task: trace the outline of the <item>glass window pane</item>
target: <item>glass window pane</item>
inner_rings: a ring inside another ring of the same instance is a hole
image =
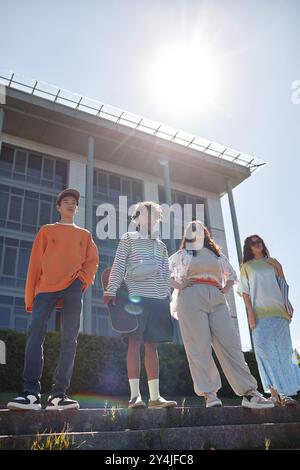
[[[38,204],[38,200],[25,197],[24,204],[23,214],[23,218],[22,222],[27,225],[37,226],[37,222]]]
[[[5,172],[4,174],[11,172],[13,164],[14,149],[11,148],[4,145],[2,145],[1,153],[0,158],[0,166],[1,170]]]
[[[15,275],[15,271],[16,257],[17,249],[12,247],[6,247],[5,250],[4,259],[3,270],[3,274],[12,276]]]
[[[12,194],[21,195],[23,196],[24,194],[24,189],[19,188],[15,187],[11,187],[11,192]]]
[[[42,226],[43,225],[51,222],[51,205],[45,202],[41,202],[40,205],[40,206],[39,225]]]
[[[20,197],[16,196],[11,196],[10,202],[9,219],[15,221],[20,221],[21,215],[21,210],[22,200]]]
[[[26,279],[27,272],[30,254],[30,250],[22,249],[20,249],[19,252],[18,262],[17,277],[20,279]]]
[[[99,172],[98,173],[98,183],[97,192],[101,193],[102,194],[107,194],[108,187],[107,186],[107,175],[103,173]]]
[[[10,326],[10,312],[11,312],[10,308],[2,306],[0,306],[0,328],[9,328]]]
[[[119,196],[121,188],[120,177],[114,175],[110,175],[109,178],[109,182],[110,194],[114,196]]]
[[[53,179],[54,167],[54,160],[46,158],[44,158],[43,165],[43,178],[45,178],[51,180]]]
[[[176,195],[176,202],[181,205],[184,206],[182,205],[186,204],[186,196],[184,194],[178,193]]]
[[[135,202],[142,201],[143,199],[143,190],[142,183],[140,182],[133,181],[132,185],[133,201]]]
[[[28,175],[32,176],[36,178],[40,178],[41,172],[42,156],[40,155],[33,154],[29,154],[28,169]]]
[[[130,200],[131,198],[131,183],[128,179],[124,179],[123,177],[122,182],[122,195],[126,195]]]
[[[15,165],[14,169],[16,172],[25,173],[26,167],[26,152],[25,152],[18,150],[16,152],[15,161]]]
[[[18,239],[6,237],[5,240],[5,244],[11,246],[19,246],[19,241]]]
[[[55,186],[58,188],[62,188],[66,185],[67,179],[67,165],[65,162],[57,161],[56,160],[55,171]]]
[[[0,219],[2,219],[6,220],[7,214],[8,201],[9,195],[8,193],[0,192]]]
[[[14,297],[10,296],[0,295],[0,304],[11,305],[13,305],[14,301]]]
[[[165,192],[164,187],[163,189],[160,185],[158,189],[159,197],[159,203],[162,204],[166,202]]]

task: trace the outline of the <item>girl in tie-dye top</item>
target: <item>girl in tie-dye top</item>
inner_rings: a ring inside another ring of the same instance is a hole
[[[243,264],[240,273],[240,281],[238,287],[238,292],[241,296],[244,293],[249,294],[253,309],[257,318],[262,318],[278,316],[289,320],[290,317],[285,307],[282,294],[276,278],[276,273],[274,268],[270,263],[269,258],[263,258],[257,259],[253,259]]]
[[[243,297],[247,310],[249,325],[252,331],[252,335],[259,372],[265,392],[270,393],[275,404],[290,406],[294,406],[298,403],[291,396],[296,395],[300,388],[300,370],[294,355],[290,331],[290,324],[291,318],[285,307],[283,297],[277,280],[277,276],[285,278],[281,264],[275,259],[270,257],[268,250],[263,240],[257,235],[253,235],[246,238],[244,245],[243,256],[238,293]]]

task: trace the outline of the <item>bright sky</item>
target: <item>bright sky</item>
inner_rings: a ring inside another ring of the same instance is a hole
[[[251,0],[246,2],[238,0],[184,0],[87,0],[83,2],[67,0],[35,1],[2,0],[0,6],[1,23],[0,36],[0,68],[50,83],[217,142],[268,161],[269,165],[234,190],[235,201],[242,243],[247,234],[257,233],[264,238],[272,256],[282,262],[290,287],[290,297],[296,311],[291,327],[294,344],[300,348],[300,290],[297,284],[300,262],[299,247],[299,173],[300,105],[292,102],[293,82],[300,79],[300,2],[296,0]],[[238,266],[227,198],[222,201],[230,258],[237,271]],[[247,349],[250,344],[243,303],[237,298],[238,312],[243,348]]]

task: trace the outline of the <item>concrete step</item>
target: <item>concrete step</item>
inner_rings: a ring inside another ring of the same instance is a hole
[[[221,450],[248,449],[292,449],[300,447],[300,423],[286,423],[248,424],[183,427],[177,427],[154,429],[117,431],[113,432],[106,431],[102,432],[67,432],[63,434],[43,434],[38,436],[33,434],[21,435],[0,436],[0,449],[20,450],[25,449],[52,449],[107,450],[116,452],[120,450],[168,450],[173,451],[211,449]]]
[[[280,407],[264,410],[251,410],[240,407],[227,406],[220,408],[189,407],[170,409],[156,409],[130,410],[122,408],[116,409],[89,409],[57,411],[18,411],[0,410],[0,435],[19,435],[55,432],[60,433],[67,428],[69,432],[94,432],[136,430],[144,430],[170,428],[189,428],[211,426],[240,425],[276,423],[300,423],[300,406],[294,407]]]

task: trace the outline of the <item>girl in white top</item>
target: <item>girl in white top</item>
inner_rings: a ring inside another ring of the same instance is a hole
[[[173,279],[170,286],[175,288],[172,298],[172,314],[178,319],[196,394],[205,397],[207,407],[222,406],[222,402],[217,396],[217,392],[221,387],[220,376],[212,355],[213,347],[224,372],[232,388],[237,395],[243,396],[242,405],[249,408],[265,408],[274,407],[273,403],[265,399],[257,390],[257,382],[251,374],[241,349],[240,340],[229,311],[225,295],[237,281],[236,273],[225,256],[220,250],[201,221],[195,221],[188,224],[179,250],[169,258],[169,266]]]

